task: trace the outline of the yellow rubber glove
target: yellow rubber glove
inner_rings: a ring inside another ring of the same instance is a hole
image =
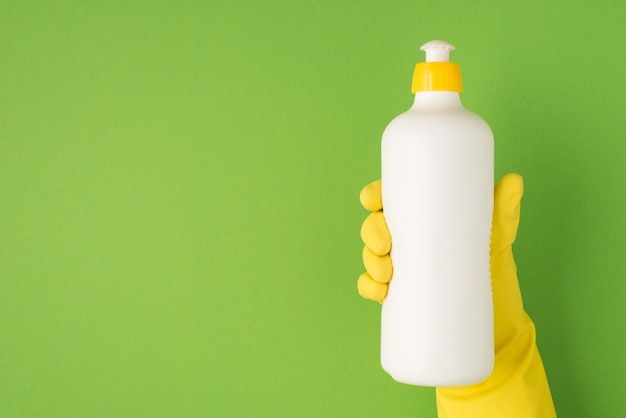
[[[533,322],[524,310],[512,250],[518,229],[523,185],[522,177],[516,174],[509,174],[502,178],[495,189],[490,256],[494,306],[495,365],[491,376],[483,382],[469,386],[449,388],[436,388],[438,418],[554,418],[556,414],[542,362],[535,341],[536,334]],[[366,209],[373,211],[364,222],[361,231],[361,236],[365,244],[363,259],[367,271],[358,280],[359,293],[364,297],[382,302],[387,292],[388,283],[392,278],[392,265],[389,253],[391,249],[391,239],[382,213],[381,182],[377,181],[366,186],[361,193],[361,202]]]

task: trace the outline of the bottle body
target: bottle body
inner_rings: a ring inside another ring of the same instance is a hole
[[[489,249],[493,202],[493,136],[489,127],[480,117],[462,107],[458,92],[418,92],[412,108],[392,121],[385,130],[382,141],[382,194],[385,217],[392,239],[393,276],[382,309],[381,328],[381,364],[396,381],[423,386],[459,386],[480,382],[490,375],[494,363],[493,330],[493,306],[489,265]]]

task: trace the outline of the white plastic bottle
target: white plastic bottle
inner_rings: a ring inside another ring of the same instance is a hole
[[[460,386],[480,382],[491,374],[494,361],[493,306],[490,273],[489,245],[493,205],[493,136],[489,127],[480,117],[464,108],[460,102],[461,78],[458,64],[448,62],[449,51],[455,48],[444,41],[432,41],[421,47],[426,53],[426,62],[417,64],[413,79],[414,104],[408,111],[398,116],[387,126],[382,139],[382,193],[384,214],[392,239],[393,276],[382,309],[381,362],[384,370],[399,382],[423,386]]]

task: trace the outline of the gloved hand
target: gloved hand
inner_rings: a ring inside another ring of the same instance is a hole
[[[509,174],[502,178],[495,189],[490,255],[494,310],[495,363],[491,376],[483,382],[468,386],[436,389],[438,413],[439,418],[549,418],[556,417],[555,411],[543,365],[535,341],[536,334],[533,322],[524,310],[512,250],[518,229],[520,214],[520,203],[523,192],[523,178],[516,174]],[[382,213],[381,182],[377,181],[366,186],[361,193],[361,204],[371,212],[362,225],[361,236],[365,244],[363,259],[367,271],[358,280],[358,292],[364,297],[382,302],[386,296],[388,284],[392,277],[392,263],[389,253],[393,244]]]

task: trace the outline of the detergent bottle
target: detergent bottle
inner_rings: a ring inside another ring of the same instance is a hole
[[[490,273],[490,235],[493,206],[494,156],[493,134],[485,121],[463,107],[460,98],[462,83],[459,65],[449,61],[449,53],[455,47],[444,41],[430,41],[421,48],[426,54],[426,62],[416,64],[411,91],[415,94],[413,106],[390,122],[382,136],[382,196],[384,213],[392,241],[391,257],[393,265],[393,275],[382,307],[381,330],[381,362],[383,369],[399,382],[423,386],[461,386],[480,382],[491,374],[494,361],[493,306]]]

